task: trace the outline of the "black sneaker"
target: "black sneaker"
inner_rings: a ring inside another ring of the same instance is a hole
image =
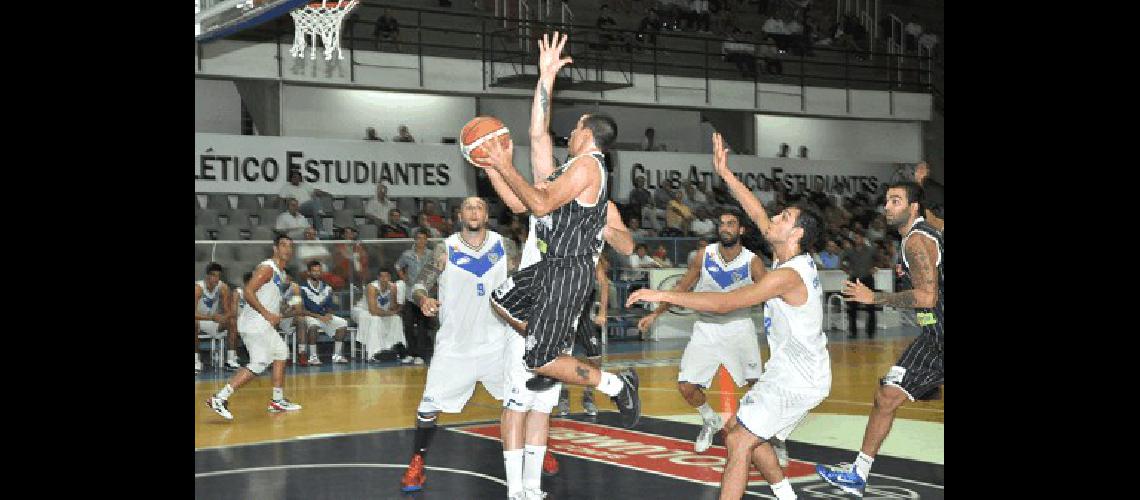
[[[639,381],[637,374],[633,369],[626,369],[616,375],[623,380],[623,387],[620,393],[610,398],[617,406],[620,413],[623,427],[631,428],[637,425],[641,415],[641,405],[638,391]]]
[[[536,375],[525,382],[526,388],[534,392],[541,392],[550,389],[557,383],[556,379],[542,375]]]

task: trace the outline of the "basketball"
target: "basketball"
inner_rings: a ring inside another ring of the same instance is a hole
[[[489,166],[485,161],[487,155],[482,146],[488,140],[495,139],[505,146],[510,143],[510,133],[508,128],[497,118],[490,116],[479,116],[468,122],[462,129],[460,135],[460,149],[466,161],[479,166]]]

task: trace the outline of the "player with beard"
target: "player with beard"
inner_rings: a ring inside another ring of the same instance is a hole
[[[720,415],[710,407],[703,389],[709,388],[719,366],[724,366],[738,387],[753,384],[763,371],[756,331],[749,307],[721,314],[701,312],[693,326],[693,333],[681,359],[678,377],[678,390],[687,402],[698,411],[704,423],[693,448],[699,453],[709,449],[714,435],[724,427],[724,422]],[[688,270],[672,291],[727,292],[759,281],[766,271],[762,259],[741,245],[741,236],[745,230],[738,213],[730,209],[723,211],[719,217],[719,242],[707,245],[702,254],[689,262]],[[669,309],[670,304],[662,302],[656,310],[639,321],[638,329],[646,333],[651,324]],[[786,452],[781,457],[786,463]]]

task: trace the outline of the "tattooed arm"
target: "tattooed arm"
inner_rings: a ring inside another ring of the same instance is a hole
[[[911,274],[913,289],[896,293],[874,292],[861,283],[846,282],[844,292],[849,301],[890,306],[901,308],[933,308],[937,302],[937,242],[917,232],[918,237],[910,237],[903,243],[903,252]]]
[[[446,245],[442,241],[436,243],[433,250],[433,254],[428,262],[424,265],[416,278],[413,290],[413,298],[415,303],[423,306],[424,299],[431,299],[429,292],[437,283],[439,276],[445,268],[447,261]]]
[[[514,241],[508,238],[503,238],[502,241],[507,259],[508,270],[511,274],[516,271],[520,263],[521,255]]]

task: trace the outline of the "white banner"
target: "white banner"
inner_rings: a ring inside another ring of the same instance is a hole
[[[387,185],[389,197],[464,197],[475,193],[474,170],[462,157],[457,145],[432,145],[293,137],[274,137],[195,133],[195,193],[235,193],[276,194],[287,184],[288,173],[295,170],[302,174],[304,183],[337,196],[374,196],[376,182]]]
[[[850,195],[857,192],[875,193],[890,180],[896,164],[795,159],[791,158],[762,158],[754,156],[738,156],[729,154],[729,167],[746,186],[753,190],[771,191],[773,182],[782,182],[790,193],[807,188],[829,194]],[[615,153],[615,192],[612,197],[618,200],[627,200],[635,177],[646,177],[645,188],[652,190],[665,183],[696,182],[706,184],[717,177],[711,163],[711,154],[621,151]]]

